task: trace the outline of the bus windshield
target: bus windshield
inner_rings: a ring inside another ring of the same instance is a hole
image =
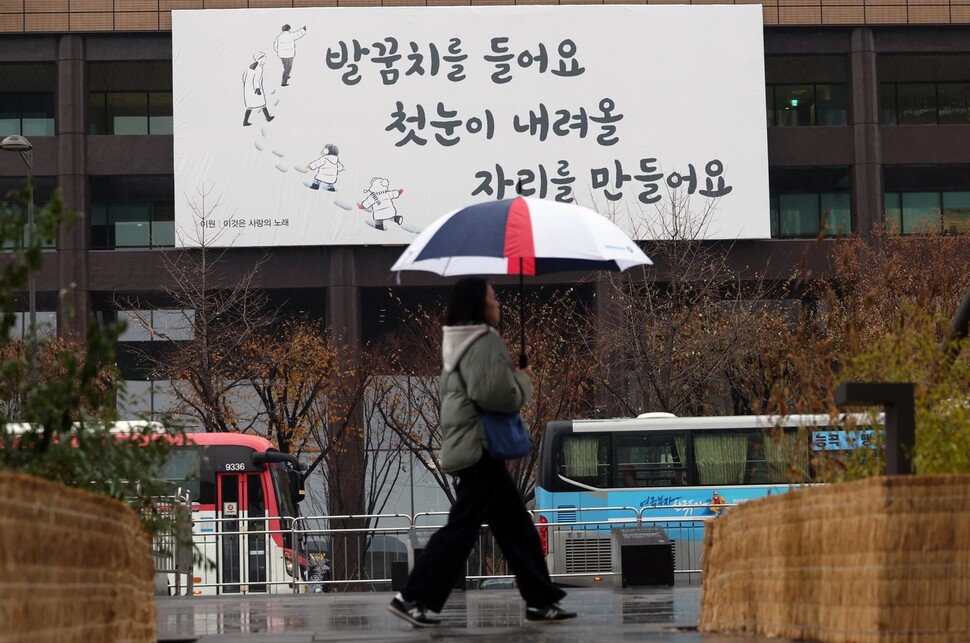
[[[190,493],[190,497],[193,502],[200,502],[202,498],[202,482],[203,448],[195,446],[181,446],[171,450],[160,474],[161,479],[168,481]]]

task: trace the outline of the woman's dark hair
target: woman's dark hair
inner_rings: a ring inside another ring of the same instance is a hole
[[[445,325],[452,326],[467,324],[476,324],[487,323],[485,316],[485,301],[488,283],[485,279],[477,277],[467,277],[456,282],[452,289],[445,317]]]

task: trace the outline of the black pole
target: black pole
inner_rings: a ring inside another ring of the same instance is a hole
[[[887,475],[903,475],[912,473],[912,450],[915,444],[914,384],[910,383],[888,383],[848,382],[839,385],[835,392],[835,402],[838,407],[857,405],[882,405],[885,413],[886,447]]]
[[[524,361],[526,360],[525,353],[525,341],[524,318],[523,276],[522,271],[523,261],[520,257],[519,264],[520,271],[519,276],[519,291],[520,325],[520,366],[525,367]]]

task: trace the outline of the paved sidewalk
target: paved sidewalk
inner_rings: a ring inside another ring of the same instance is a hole
[[[614,641],[641,641],[679,643],[753,643],[754,637],[702,635],[694,631],[699,615],[700,587],[679,587],[675,588],[573,589],[561,605],[580,614],[575,620],[551,624],[535,624],[524,621],[524,606],[516,590],[454,592],[441,615],[444,625],[431,629],[416,629],[386,611],[392,593],[363,593],[198,597],[161,597],[157,600],[160,641],[197,641],[208,643],[233,641],[279,643],[306,643],[324,641],[457,641],[553,643],[576,641],[607,643]]]

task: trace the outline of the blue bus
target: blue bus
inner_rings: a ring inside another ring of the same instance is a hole
[[[732,505],[827,479],[833,469],[845,466],[848,451],[875,445],[874,426],[882,420],[865,414],[848,414],[836,418],[826,415],[678,417],[665,413],[649,413],[630,419],[550,421],[542,437],[538,462],[535,510],[550,572],[558,584],[580,586],[615,583],[611,529],[623,526],[661,526],[673,544],[676,577],[689,583],[699,581],[701,545],[704,523]]]

